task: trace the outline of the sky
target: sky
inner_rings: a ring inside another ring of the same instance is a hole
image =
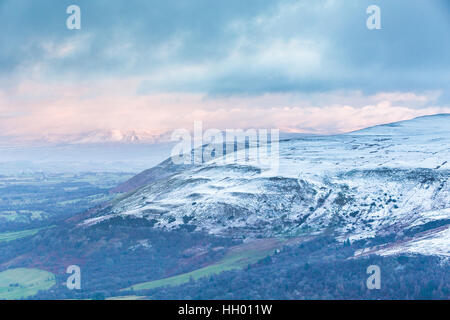
[[[450,2],[446,0],[317,0],[313,1],[225,0],[154,1],[144,0],[111,1],[101,0],[0,0],[0,136],[31,139],[46,135],[64,136],[99,130],[143,131],[155,134],[163,134],[179,128],[192,129],[194,121],[203,121],[205,128],[278,128],[282,131],[327,134],[346,132],[378,124],[408,119],[423,115],[450,112]],[[81,30],[69,30],[66,26],[66,7],[74,4],[81,8]],[[366,8],[371,5],[379,5],[381,12],[381,30],[368,30]]]

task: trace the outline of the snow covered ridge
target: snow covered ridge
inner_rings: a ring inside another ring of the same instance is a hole
[[[134,144],[144,143],[149,144],[165,143],[170,142],[170,135],[166,132],[160,132],[144,130],[94,130],[84,132],[69,134],[57,134],[53,133],[43,134],[37,138],[34,136],[0,136],[0,145],[5,146],[28,146],[26,147],[55,145],[68,144],[78,145],[91,144],[109,144],[113,143]]]
[[[383,255],[381,256],[400,254],[413,254],[432,255],[441,256],[446,258],[450,258],[450,227],[448,225],[443,227],[434,229],[423,233],[411,239],[395,242],[391,244],[381,246],[372,248],[366,248],[355,252],[355,257],[373,254]]]
[[[87,226],[116,217],[130,218],[143,217],[152,222],[155,227],[171,229],[181,228],[200,229],[215,234],[231,234],[238,237],[274,236],[279,235],[292,236],[332,229],[340,234],[342,238],[358,239],[400,232],[412,227],[450,218],[450,163],[450,114],[425,117],[366,129],[354,133],[332,136],[309,137],[279,141],[279,170],[275,176],[262,166],[222,163],[213,160],[196,166],[182,167],[178,170],[171,169],[172,174],[153,181],[126,195],[106,209],[84,221],[82,225]],[[446,241],[444,251],[450,251]]]
[[[278,169],[279,162],[279,129],[273,129],[269,130],[265,129],[249,129],[245,131],[241,129],[227,129],[224,131],[217,129],[209,129],[203,132],[203,123],[200,121],[194,121],[193,137],[188,129],[178,129],[173,132],[172,137],[172,141],[177,141],[172,150],[171,155],[171,160],[175,165],[188,164],[198,165],[209,162],[222,165],[231,164],[254,166],[263,166],[271,169],[271,174],[276,174]]]

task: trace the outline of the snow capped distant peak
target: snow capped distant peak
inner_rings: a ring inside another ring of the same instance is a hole
[[[10,137],[0,140],[4,145],[31,145],[66,144],[87,144],[110,143],[149,143],[151,144],[170,141],[170,134],[155,131],[135,130],[115,130],[96,130],[71,134],[45,134],[38,137]]]
[[[152,132],[144,131],[137,131],[133,130],[129,131],[113,130],[107,131],[95,131],[84,134],[73,136],[71,142],[76,143],[91,143],[114,142],[156,142],[159,138],[161,134],[156,134]]]

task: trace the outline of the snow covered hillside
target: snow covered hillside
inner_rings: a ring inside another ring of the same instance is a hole
[[[188,167],[182,166],[177,170],[170,166],[170,176],[162,175],[151,182],[125,195],[119,200],[85,220],[79,225],[88,226],[116,217],[143,217],[154,223],[155,227],[171,229],[187,227],[201,229],[213,234],[230,234],[237,237],[266,237],[279,235],[294,236],[332,230],[338,233],[341,239],[357,239],[402,232],[410,228],[450,219],[450,158],[450,114],[442,114],[373,127],[351,133],[333,136],[312,136],[280,141],[279,146],[279,169],[274,172],[263,166],[227,163],[214,160],[200,165]],[[238,157],[243,157],[245,150],[237,151]],[[449,251],[448,242],[444,251]]]

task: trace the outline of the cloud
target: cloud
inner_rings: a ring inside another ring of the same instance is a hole
[[[267,93],[263,95],[212,97],[204,94],[186,93],[153,93],[137,95],[134,93],[141,82],[139,78],[114,81],[110,80],[98,83],[70,84],[53,83],[52,85],[32,81],[24,82],[14,89],[0,91],[0,111],[5,115],[14,114],[14,119],[0,117],[0,125],[3,135],[17,137],[76,134],[97,130],[145,131],[156,135],[166,133],[179,128],[191,128],[194,121],[203,121],[206,128],[279,128],[283,131],[326,134],[346,132],[377,124],[408,119],[418,116],[437,113],[450,113],[450,107],[434,105],[440,94],[436,92],[418,94],[410,92],[389,92],[372,95],[365,95],[360,92],[333,92],[310,95],[291,93]]]
[[[445,13],[446,0],[426,1],[414,0],[378,1],[382,15],[382,30],[371,31],[366,28],[366,8],[373,0],[345,1],[318,0],[313,2],[304,0],[264,1],[221,1],[193,0],[188,3],[135,0],[113,3],[106,1],[77,1],[82,11],[82,30],[70,31],[65,28],[65,8],[72,2],[44,0],[38,2],[5,0],[0,5],[0,20],[4,26],[0,34],[0,66],[5,82],[13,76],[19,81],[31,73],[44,79],[106,78],[144,76],[147,80],[141,84],[141,92],[185,92],[218,95],[241,94],[259,94],[269,92],[320,92],[332,90],[362,90],[368,93],[384,91],[448,90],[450,75],[449,43],[446,35],[450,33],[450,21]]]
[[[437,112],[448,112],[450,103],[450,43],[447,36],[450,32],[448,4],[446,0],[427,1],[415,0],[377,0],[382,16],[382,30],[369,31],[366,27],[366,8],[374,1],[292,0],[232,0],[224,1],[194,0],[187,2],[174,0],[166,1],[133,0],[113,2],[104,0],[77,0],[82,12],[82,30],[67,30],[66,25],[66,7],[74,3],[68,0],[55,1],[2,0],[0,4],[0,110],[0,128],[3,135],[71,134],[91,130],[149,130],[159,133],[191,125],[194,120],[204,120],[207,126],[220,128],[239,127],[278,127],[287,131],[322,133],[344,132],[388,121],[394,121]]]

